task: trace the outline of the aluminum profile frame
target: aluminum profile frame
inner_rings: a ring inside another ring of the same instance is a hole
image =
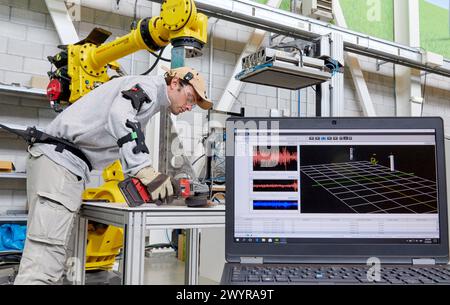
[[[344,44],[344,50],[350,52],[413,68],[443,76],[450,77],[450,59],[444,59],[444,64],[440,67],[431,67],[423,64],[422,60],[423,54],[420,49],[410,47],[353,31],[323,22],[246,0],[195,0],[198,11],[210,16],[248,26],[301,39],[311,40],[334,33],[342,35]],[[162,1],[148,0],[154,2],[160,2]]]

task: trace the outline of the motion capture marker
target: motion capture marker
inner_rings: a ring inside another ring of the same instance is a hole
[[[394,156],[392,153],[390,156],[389,154],[390,166],[390,171],[393,172],[395,171],[395,167]]]

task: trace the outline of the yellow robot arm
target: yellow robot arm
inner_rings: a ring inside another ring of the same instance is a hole
[[[55,111],[61,102],[73,103],[92,90],[110,79],[107,73],[108,67],[118,67],[114,61],[140,50],[157,51],[171,43],[174,47],[181,46],[187,46],[194,50],[191,55],[196,56],[201,55],[201,50],[207,41],[207,16],[197,12],[194,0],[165,0],[161,6],[160,16],[142,19],[138,22],[137,27],[128,34],[118,38],[108,43],[102,43],[112,34],[104,30],[97,28],[85,39],[75,44],[64,46],[63,51],[48,59],[58,68],[55,72],[49,72],[50,82],[47,90],[47,94]]]

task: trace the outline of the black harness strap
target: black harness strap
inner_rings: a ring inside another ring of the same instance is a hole
[[[145,137],[141,129],[141,124],[138,122],[134,122],[127,120],[126,125],[128,127],[132,129],[131,133],[121,138],[117,141],[117,143],[120,148],[126,143],[135,141],[137,145],[133,149],[133,153],[136,154],[140,153],[140,152],[149,154],[149,150],[145,144]]]
[[[54,150],[61,153],[64,149],[70,152],[86,163],[90,171],[92,170],[92,165],[89,160],[83,152],[76,146],[72,143],[64,139],[55,137],[45,133],[39,130],[34,127],[29,127],[25,130],[16,130],[0,124],[0,127],[8,131],[17,135],[22,138],[31,146],[37,143],[49,144],[57,146]]]
[[[132,105],[134,109],[136,109],[138,113],[139,112],[144,102],[145,103],[150,103],[152,102],[148,95],[145,92],[140,86],[141,85],[137,84],[129,90],[121,91],[122,95],[125,99],[131,100]]]

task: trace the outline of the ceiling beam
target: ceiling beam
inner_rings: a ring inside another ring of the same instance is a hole
[[[295,38],[299,38],[311,40],[335,32],[343,36],[344,44],[344,50],[366,56],[401,65],[444,76],[450,77],[450,59],[445,59],[443,65],[436,68],[428,66],[422,62],[423,55],[420,49],[407,46],[397,43],[373,37],[323,22],[246,0],[195,0],[198,11],[214,17],[260,29],[289,36]],[[152,0],[156,3],[161,1]]]
[[[70,44],[76,43],[80,40],[78,36],[77,32],[73,24],[72,17],[71,17],[64,1],[62,0],[45,0],[46,4],[54,25],[59,36],[61,43],[65,45]],[[76,4],[73,8],[74,10],[81,9],[80,5],[77,9]]]

